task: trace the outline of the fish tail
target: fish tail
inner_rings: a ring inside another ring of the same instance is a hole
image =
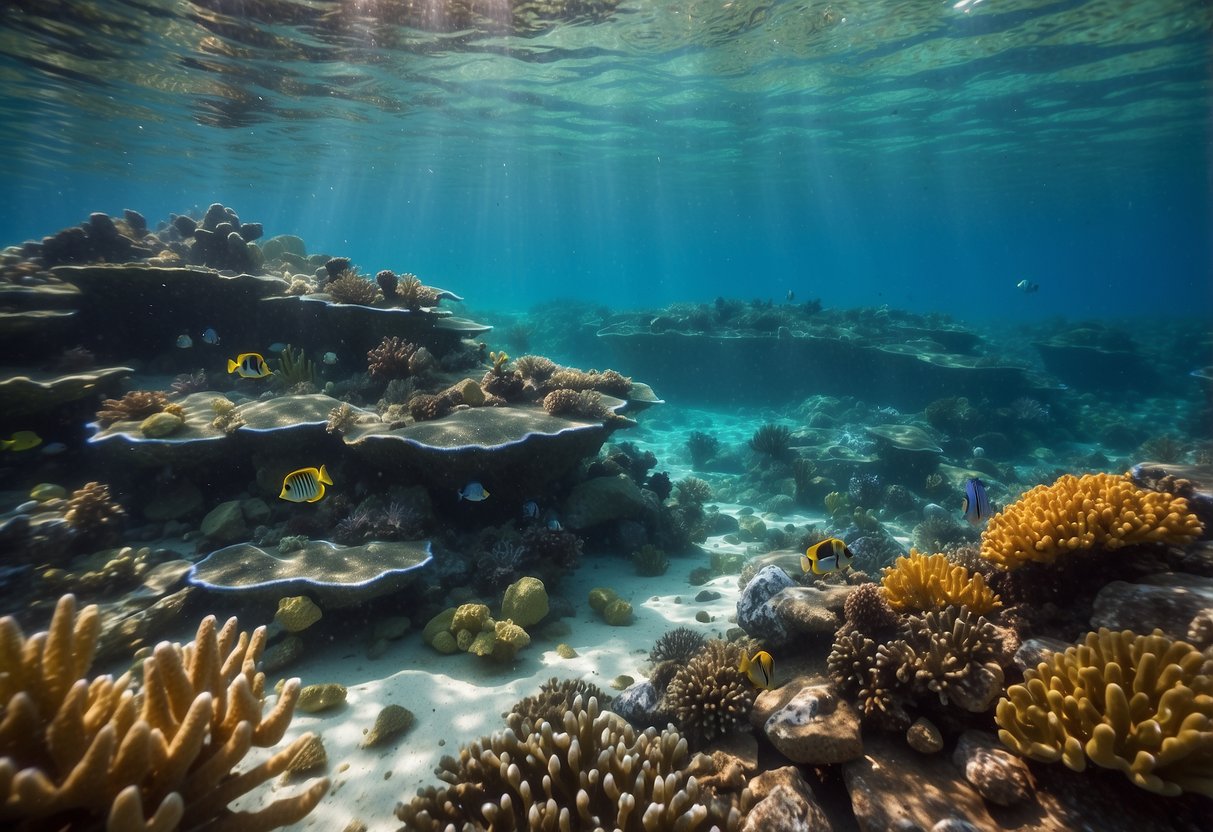
[[[227,364],[227,373],[229,374],[234,373],[238,369],[239,365],[232,359],[228,359]]]
[[[333,483],[327,471],[325,464],[322,464],[318,473],[318,480],[320,484],[332,485]]]
[[[746,674],[750,667],[750,660],[748,656],[743,653],[739,663],[738,669],[742,674]]]

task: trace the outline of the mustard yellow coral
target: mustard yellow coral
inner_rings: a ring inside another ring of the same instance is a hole
[[[1082,643],[1055,654],[1025,674],[1024,684],[1010,686],[995,713],[1002,742],[1023,756],[1047,762],[1061,761],[1073,770],[1083,771],[1088,759],[1101,767],[1119,769],[1140,788],[1164,795],[1194,792],[1213,797],[1213,663],[1188,643],[1170,639],[1157,630],[1149,636],[1105,630],[1088,634]]]
[[[984,576],[979,573],[971,574],[964,566],[952,564],[943,554],[925,556],[912,548],[909,557],[899,557],[892,567],[885,568],[881,582],[886,599],[894,609],[933,610],[955,605],[966,605],[976,614],[984,614],[1001,606],[1000,597],[986,585]]]
[[[1029,562],[1050,564],[1069,551],[1098,547],[1115,549],[1126,545],[1155,542],[1182,545],[1193,541],[1202,531],[1201,521],[1189,510],[1187,500],[1164,492],[1146,491],[1137,488],[1127,476],[1101,473],[1080,476],[1065,475],[1049,486],[1039,485],[1024,494],[1014,503],[992,517],[982,535],[981,556],[1005,569],[1017,568]]]

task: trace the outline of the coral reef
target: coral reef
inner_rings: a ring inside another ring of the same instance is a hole
[[[348,304],[372,305],[380,299],[381,295],[378,285],[366,279],[354,270],[347,270],[338,277],[325,283],[324,289],[336,302]]]
[[[571,368],[560,368],[551,374],[545,384],[548,389],[564,388],[581,391],[586,390],[595,390],[601,393],[619,398],[627,398],[632,388],[632,380],[613,370],[608,369],[600,372],[596,370],[583,371]]]
[[[212,409],[215,415],[212,421],[213,427],[227,434],[231,434],[245,423],[244,419],[233,402],[224,397],[216,397],[211,402]]]
[[[1048,486],[1036,486],[991,519],[982,535],[981,553],[983,558],[1005,569],[1014,569],[1030,562],[1050,564],[1071,551],[1097,548],[1112,550],[1128,545],[1147,543],[1186,544],[1197,538],[1203,528],[1200,520],[1189,510],[1187,500],[1170,494],[1137,489],[1127,476],[1100,473],[1080,476],[1064,475]]]
[[[121,399],[105,399],[96,415],[98,422],[104,427],[119,421],[141,421],[149,416],[162,411],[169,402],[166,394],[160,391],[131,391],[124,394]]]
[[[686,446],[691,459],[693,470],[700,470],[717,454],[720,448],[720,443],[717,438],[709,434],[698,431],[693,431],[687,436]]]
[[[515,369],[524,379],[541,385],[545,383],[560,367],[552,361],[544,356],[527,354],[515,359],[514,364]]]
[[[880,585],[871,582],[858,585],[848,594],[844,603],[845,629],[867,636],[875,636],[895,631],[902,623],[891,607]]]
[[[673,675],[663,699],[662,710],[673,715],[683,734],[693,744],[701,744],[747,725],[749,713],[754,704],[755,688],[739,670],[740,658],[749,645],[713,639]]]
[[[510,710],[533,726],[545,721],[553,725],[562,725],[565,713],[573,710],[578,697],[587,703],[591,697],[595,698],[603,709],[609,708],[611,697],[593,683],[578,679],[567,679],[563,680],[553,677],[541,684],[539,692],[536,696],[529,696],[517,702]]]
[[[756,453],[774,459],[785,459],[790,453],[791,430],[785,426],[768,423],[761,426],[751,437],[748,441],[748,446]]]
[[[1138,787],[1167,796],[1193,791],[1213,798],[1213,662],[1189,644],[1167,638],[1158,631],[1149,636],[1103,629],[1087,634],[1082,643],[1053,654],[1024,675],[1024,684],[1010,686],[995,711],[1001,741],[1021,755],[1045,762],[1061,761],[1072,770],[1084,771],[1088,759],[1099,766],[1119,770]]]
[[[357,416],[350,404],[345,402],[329,411],[326,432],[330,433],[345,434],[357,423]]]
[[[407,803],[397,804],[396,815],[410,832],[438,832],[445,829],[613,829],[628,832],[656,829],[705,830],[715,827],[730,832],[740,827],[740,812],[687,774],[689,752],[678,732],[650,729],[640,734],[612,713],[601,710],[593,697],[587,702],[578,698],[559,724],[532,724],[516,713],[507,716],[508,731],[495,733],[462,749],[458,759],[443,757],[438,776],[447,784],[440,789],[426,787]]]
[[[931,610],[953,605],[965,605],[976,614],[984,614],[1002,606],[999,597],[986,585],[984,576],[980,573],[970,574],[965,567],[952,564],[944,554],[926,556],[912,549],[908,557],[901,557],[884,572],[881,582],[885,596],[892,607],[899,610]]]
[[[405,308],[414,311],[424,308],[431,308],[438,305],[441,293],[436,289],[424,285],[414,274],[405,273],[398,276],[395,287],[395,301]],[[393,300],[385,288],[384,293],[389,301]]]
[[[308,359],[303,349],[295,350],[288,344],[281,352],[277,361],[277,367],[275,371],[275,382],[290,388],[294,388],[299,385],[316,383],[316,370],[314,362]]]
[[[410,360],[418,350],[418,346],[397,336],[384,337],[380,344],[367,353],[368,370],[372,378],[378,381],[388,381],[394,379],[403,379],[411,374]]]
[[[75,532],[77,545],[83,547],[100,547],[117,542],[126,518],[126,512],[112,497],[108,486],[97,482],[89,482],[72,493],[68,500],[64,520]]]
[[[264,675],[254,669],[265,643],[265,630],[238,634],[235,618],[218,630],[213,615],[202,620],[195,641],[185,646],[162,642],[142,664],[142,685],[136,690],[131,674],[87,678],[102,624],[96,606],[77,611],[73,596],[60,598],[48,632],[26,638],[13,618],[0,619],[4,673],[0,675],[0,696],[5,714],[0,742],[0,819],[23,829],[99,828],[103,822],[110,829],[213,829],[268,830],[296,822],[310,812],[329,788],[326,779],[315,782],[300,794],[279,799],[260,810],[233,813],[226,806],[282,772],[312,737],[307,734],[256,766],[236,774],[233,770],[253,747],[270,748],[278,743],[289,725],[299,687],[297,678],[287,682],[273,709],[264,713]]]
[[[595,390],[583,390],[579,391],[567,388],[558,388],[548,393],[544,398],[542,404],[545,411],[553,416],[567,416],[591,419],[604,419],[613,415],[602,400],[601,395]]]

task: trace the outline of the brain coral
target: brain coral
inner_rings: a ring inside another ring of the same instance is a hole
[[[1056,654],[1025,673],[1024,684],[1011,686],[995,711],[1001,741],[1021,755],[1047,762],[1061,761],[1072,770],[1084,771],[1087,759],[1102,767],[1118,769],[1142,789],[1168,796],[1193,791],[1213,798],[1213,663],[1188,643],[1167,638],[1157,630],[1149,636],[1105,630],[1088,633],[1083,643]]]
[[[977,614],[983,614],[1001,606],[1000,598],[985,583],[985,578],[979,573],[971,574],[964,566],[954,565],[942,554],[926,556],[912,549],[908,557],[899,557],[892,567],[886,568],[881,581],[885,596],[892,607],[899,610],[931,610],[953,605],[964,605]]]
[[[1116,549],[1126,545],[1157,542],[1182,545],[1193,541],[1202,531],[1201,521],[1189,510],[1187,500],[1167,493],[1140,490],[1125,476],[1102,473],[1080,476],[1064,475],[1050,486],[1036,486],[1011,505],[991,518],[982,536],[981,556],[1003,568],[1015,569],[1029,562],[1051,564],[1067,552],[1098,547]]]
[[[558,727],[544,721],[534,726],[516,713],[508,717],[509,730],[495,733],[462,749],[458,760],[446,756],[440,763],[439,776],[448,786],[422,789],[410,802],[397,804],[396,815],[413,832],[450,829],[539,830],[582,830],[613,829],[622,831],[736,829],[741,825],[738,809],[720,801],[686,772],[689,754],[686,742],[675,732],[649,729],[640,734],[609,711],[600,711],[596,700],[577,697]]]

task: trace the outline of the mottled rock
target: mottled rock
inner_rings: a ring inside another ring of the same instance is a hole
[[[268,524],[271,518],[271,511],[267,503],[262,498],[251,498],[241,502],[241,511],[247,523],[254,526]]]
[[[774,596],[770,602],[785,629],[792,637],[803,634],[833,634],[842,621],[841,614],[845,600],[852,586],[794,586],[783,589]]]
[[[660,720],[658,714],[658,705],[660,694],[650,680],[645,679],[634,683],[614,698],[611,704],[611,710],[635,726],[640,727],[656,726]]]
[[[976,730],[967,730],[961,734],[952,756],[953,763],[963,771],[965,778],[984,799],[1001,806],[1009,806],[1032,799],[1034,792],[1033,778],[1027,764],[1021,759],[1000,746],[993,736]]]
[[[763,730],[776,749],[793,762],[820,765],[841,763],[859,756],[863,753],[859,716],[849,702],[840,699],[826,686],[802,687],[764,722]]]
[[[754,799],[758,801],[746,817],[742,832],[782,832],[786,830],[796,830],[800,832],[830,832],[833,828],[810,788],[798,769],[791,765],[766,771],[751,779],[748,786]]]
[[[773,646],[783,645],[789,639],[789,632],[771,601],[780,591],[795,585],[791,577],[780,567],[771,565],[762,568],[751,580],[742,591],[737,602],[737,622],[748,634]]]
[[[1022,671],[1028,669],[1034,669],[1042,662],[1047,661],[1048,657],[1054,653],[1063,652],[1072,644],[1059,639],[1044,637],[1035,637],[1024,640],[1014,654],[1013,663]]]
[[[200,530],[203,536],[217,544],[233,543],[245,539],[248,531],[241,508],[240,500],[232,500],[221,503],[209,512],[203,519],[200,525]]]
[[[932,754],[942,750],[944,743],[939,729],[935,724],[925,717],[919,717],[909,728],[906,735],[907,743],[915,750],[925,754]]]
[[[343,704],[346,700],[347,690],[343,685],[336,683],[324,683],[304,686],[300,691],[296,706],[297,710],[307,713],[314,713],[333,708]]]
[[[1175,639],[1186,639],[1189,624],[1199,612],[1213,612],[1213,578],[1184,573],[1162,573],[1147,576],[1136,583],[1113,581],[1104,586],[1095,597],[1091,621],[1092,628],[1106,627],[1114,631],[1129,629],[1139,633],[1149,633],[1155,628],[1161,629],[1168,636]]]

